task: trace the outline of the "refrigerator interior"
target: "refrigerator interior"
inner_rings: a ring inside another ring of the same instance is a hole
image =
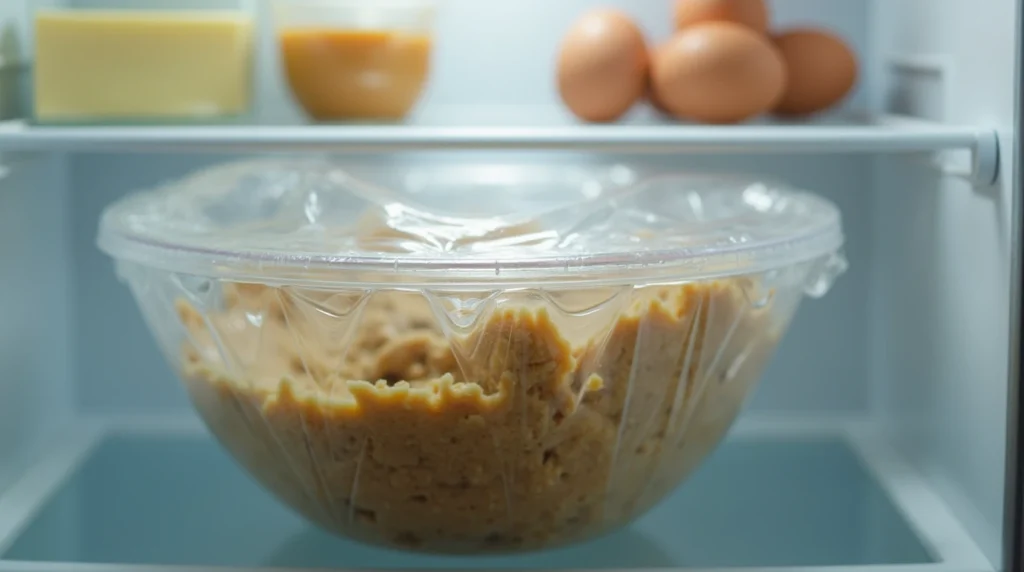
[[[1019,7],[1015,1],[927,0],[774,0],[777,27],[813,22],[840,32],[861,55],[862,81],[838,118],[866,111],[877,117],[899,114],[927,140],[930,126],[955,126],[979,133],[975,148],[890,152],[883,135],[853,146],[839,129],[819,153],[803,148],[745,144],[767,125],[744,128],[732,134],[734,151],[613,156],[657,168],[745,172],[780,178],[828,197],[842,208],[850,269],[823,300],[807,300],[728,442],[675,495],[628,529],[586,545],[524,556],[462,559],[416,556],[368,548],[319,533],[261,491],[218,447],[192,412],[184,391],[154,344],[127,289],[116,281],[111,262],[93,245],[100,211],[116,197],[248,152],[243,142],[233,153],[134,152],[110,145],[103,128],[60,128],[50,140],[16,120],[0,124],[0,361],[0,570],[111,570],[132,565],[383,568],[825,568],[843,566],[942,572],[998,571],[1004,565],[1005,476],[1016,460],[1007,456],[1007,434],[1016,428],[1009,396],[1012,294],[1019,286],[1012,271],[1017,220],[1014,171]],[[478,117],[527,126],[564,121],[552,80],[553,53],[564,28],[593,0],[495,2],[441,0],[436,68],[418,120],[428,124],[474,123]],[[257,80],[259,121],[290,122],[297,120],[278,75],[272,40],[264,29]],[[669,33],[664,0],[610,0],[638,17],[652,37]],[[31,13],[40,2],[0,4],[0,20],[12,21],[30,60]],[[562,161],[562,151],[531,152],[539,160]],[[251,149],[307,152],[281,143]],[[797,137],[824,126],[793,126]],[[445,155],[486,160],[488,153]],[[999,170],[994,185],[986,167]],[[954,136],[939,128],[933,138]]]

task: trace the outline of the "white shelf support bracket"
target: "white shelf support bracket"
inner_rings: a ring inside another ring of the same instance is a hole
[[[891,76],[889,111],[938,124],[947,123],[952,116],[950,108],[951,86],[955,85],[955,66],[948,55],[932,53],[894,53],[886,57]],[[993,129],[983,129],[976,133],[972,145],[966,149],[950,149],[934,153],[931,162],[944,175],[964,180],[975,186],[990,186],[996,183],[999,173],[999,144],[998,133]]]
[[[973,180],[977,183],[991,186],[998,182],[1000,166],[1000,150],[998,132],[994,129],[979,134],[978,141],[973,151]]]
[[[961,179],[975,186],[992,186],[998,181],[1000,165],[1000,157],[998,133],[994,130],[979,131],[972,147],[966,150],[950,150],[937,152],[933,155],[932,163],[936,169],[946,176]]]

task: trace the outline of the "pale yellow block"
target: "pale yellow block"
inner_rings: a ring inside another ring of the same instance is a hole
[[[252,18],[245,13],[195,12],[92,11],[38,13],[35,23],[35,98],[36,116],[41,119],[164,118],[191,118],[245,113],[249,108],[254,28]]]

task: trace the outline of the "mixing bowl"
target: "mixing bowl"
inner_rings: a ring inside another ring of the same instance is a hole
[[[201,417],[224,447],[267,489],[312,521],[333,532],[372,543],[431,552],[470,553],[532,550],[583,540],[627,524],[672,491],[719,442],[737,416],[805,294],[820,297],[844,269],[840,215],[831,203],[808,193],[752,180],[704,175],[643,176],[625,166],[583,167],[522,164],[394,167],[376,177],[321,159],[238,162],[219,166],[110,205],[102,219],[98,244],[113,257],[166,356],[180,374]]]

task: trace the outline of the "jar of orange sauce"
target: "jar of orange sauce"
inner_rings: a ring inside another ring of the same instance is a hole
[[[304,110],[315,120],[397,120],[408,114],[424,90],[430,71],[435,8],[433,0],[276,0],[274,7],[275,26],[283,69],[292,94]]]

